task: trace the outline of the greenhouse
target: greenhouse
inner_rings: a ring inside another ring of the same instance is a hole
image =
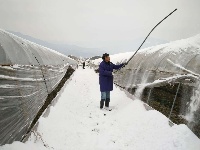
[[[47,48],[28,41],[2,30],[0,30],[0,97],[0,145],[7,143],[11,143],[16,140],[19,141],[23,139],[29,128],[32,122],[36,116],[38,112],[44,104],[48,96],[57,86],[65,75],[68,70],[69,66],[73,68],[77,66],[76,61],[57,52]]]

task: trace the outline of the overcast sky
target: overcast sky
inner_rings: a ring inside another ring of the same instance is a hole
[[[106,43],[112,45],[129,41],[133,41],[139,38],[144,38],[155,25],[168,14],[176,8],[179,10],[162,23],[153,33],[151,37],[169,41],[186,38],[200,33],[200,0],[0,0],[0,28],[8,30],[16,31],[47,41],[71,44],[88,47],[104,47]]]

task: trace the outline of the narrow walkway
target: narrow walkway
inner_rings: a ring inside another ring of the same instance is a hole
[[[116,123],[118,121],[114,117],[120,106],[126,107],[133,101],[126,97],[125,93],[121,92],[120,90],[115,88],[111,95],[111,106],[113,109],[113,111],[109,112],[99,109],[100,96],[98,75],[91,69],[81,69],[77,69],[73,76],[71,81],[67,84],[62,94],[55,106],[50,108],[50,115],[46,118],[41,118],[39,127],[38,132],[43,135],[44,139],[49,146],[58,149],[73,149],[75,150],[82,149],[86,150],[91,149],[91,150],[98,149],[109,149],[110,144],[114,146],[117,141],[116,137],[109,137],[110,132],[117,132],[117,130],[121,130]],[[111,128],[114,124],[118,126],[115,130]],[[126,118],[130,118],[127,115]],[[140,102],[141,107],[143,107],[141,104]],[[122,116],[123,118],[126,116]]]
[[[98,80],[98,75],[91,69],[84,69],[80,68],[75,71],[71,81],[65,84],[64,91],[60,95],[56,104],[50,107],[49,115],[45,117],[41,117],[39,121],[39,125],[36,133],[31,136],[26,144],[33,147],[36,146],[36,150],[40,149],[69,150],[138,150],[199,150],[200,146],[200,140],[184,125],[176,125],[171,128],[168,124],[168,119],[156,110],[146,111],[141,100],[133,100],[127,97],[125,93],[115,86],[114,90],[111,94],[111,107],[114,109],[110,112],[99,109],[100,95]],[[42,146],[45,142],[46,147]]]

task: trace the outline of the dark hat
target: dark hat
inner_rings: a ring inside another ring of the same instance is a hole
[[[110,55],[106,53],[104,55],[103,53],[102,59],[105,60],[105,56],[106,57]]]

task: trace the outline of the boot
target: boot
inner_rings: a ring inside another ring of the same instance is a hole
[[[109,101],[106,101],[105,104],[106,107],[109,107]]]
[[[105,109],[108,111],[109,111],[113,110],[109,108],[109,105],[110,99],[106,99],[105,105]]]
[[[105,106],[108,107],[109,107],[109,105],[110,99],[106,99]]]
[[[104,106],[104,100],[101,100],[100,103],[100,108],[101,110]]]

